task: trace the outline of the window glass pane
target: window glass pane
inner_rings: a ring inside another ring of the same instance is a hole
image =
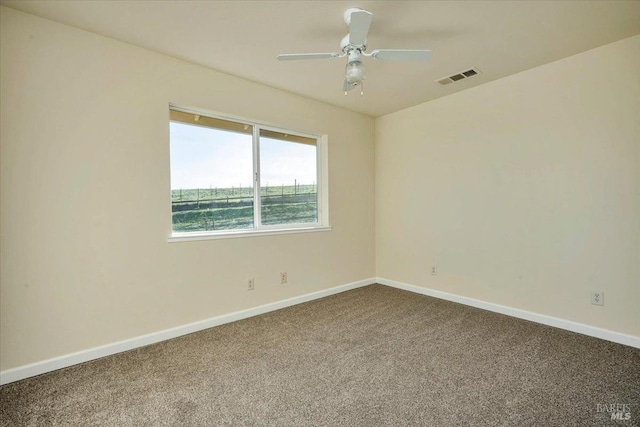
[[[314,223],[318,221],[317,198],[317,164],[316,159],[317,153],[316,140],[270,131],[260,130],[260,138],[261,220],[263,225],[307,223]]]
[[[173,121],[175,113],[196,117],[198,122],[207,118],[185,113],[171,111],[172,117],[170,124],[171,191],[172,201],[172,223],[174,232],[193,232],[252,228],[254,207],[253,186],[252,126],[240,125],[240,130],[231,130],[225,125],[223,129],[199,125],[189,124],[187,120]],[[214,120],[206,124],[216,124]]]

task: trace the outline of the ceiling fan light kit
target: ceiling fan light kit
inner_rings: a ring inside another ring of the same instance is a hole
[[[347,83],[354,86],[362,83],[362,82],[366,77],[364,64],[358,60],[356,61],[352,61],[347,64],[345,72],[345,78]]]
[[[349,33],[340,42],[342,53],[314,53],[292,54],[281,54],[276,58],[279,60],[315,59],[348,57],[344,78],[343,89],[345,94],[357,86],[363,86],[363,82],[366,77],[365,66],[361,59],[362,56],[371,58],[375,60],[398,61],[427,61],[431,56],[431,50],[382,49],[373,50],[370,54],[366,53],[367,45],[367,36],[372,19],[372,13],[358,8],[349,8],[344,13],[344,20],[349,28]]]

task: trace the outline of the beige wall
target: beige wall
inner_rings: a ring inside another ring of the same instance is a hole
[[[377,119],[376,124],[376,224],[377,276],[430,288],[640,336],[640,80],[640,35]],[[590,292],[597,289],[605,292],[605,307],[590,305]],[[438,265],[439,275],[430,276],[429,266]]]
[[[374,276],[374,172],[373,119],[324,104],[2,7],[1,12],[1,135],[1,223],[0,366],[3,370],[239,310],[367,278]],[[333,231],[327,232],[167,244],[170,231],[168,102],[221,112],[296,130],[329,135],[330,215]],[[256,277],[256,291],[247,292],[245,281],[249,275]],[[289,285],[279,285],[279,271],[288,271]]]

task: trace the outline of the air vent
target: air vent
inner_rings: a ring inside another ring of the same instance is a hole
[[[443,85],[447,85],[476,75],[480,73],[480,72],[477,68],[474,68],[458,73],[436,80],[436,83]]]

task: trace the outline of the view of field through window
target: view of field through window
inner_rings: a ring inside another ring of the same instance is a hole
[[[231,130],[171,121],[170,127],[172,223],[174,232],[192,232],[253,229],[255,216],[254,183],[252,127],[247,125]],[[298,138],[302,143],[291,139],[289,135],[261,129],[259,142],[260,168],[260,202],[261,225],[269,226],[287,224],[314,223],[318,221],[317,194],[316,145],[308,143],[306,138]]]

